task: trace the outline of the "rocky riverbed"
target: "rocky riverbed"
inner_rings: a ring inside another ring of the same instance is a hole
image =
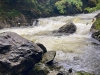
[[[59,66],[55,66],[53,61],[56,55],[56,51],[48,51],[47,52],[46,47],[39,43],[37,44],[33,43],[30,41],[22,37],[15,33],[11,32],[5,32],[0,34],[0,74],[3,75],[92,75],[94,74],[87,73],[82,71],[73,73],[73,71],[74,70],[70,69],[67,71],[60,71],[61,67]]]
[[[100,46],[100,42],[96,40],[91,37],[91,33],[94,32],[93,37],[96,38],[98,37],[99,33],[92,31],[90,32],[90,28],[91,28],[93,22],[92,21],[94,17],[95,17],[97,13],[93,13],[89,14],[82,14],[74,16],[60,16],[56,17],[44,18],[38,19],[38,23],[36,26],[24,28],[15,28],[1,29],[0,32],[0,71],[1,75],[99,75],[100,71],[100,65],[99,67],[100,62],[99,58],[100,50],[99,52]],[[75,18],[78,17],[80,18]],[[73,20],[74,18],[74,22]],[[88,21],[88,25],[87,23]]]

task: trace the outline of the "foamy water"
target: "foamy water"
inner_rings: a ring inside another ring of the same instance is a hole
[[[36,26],[31,27],[23,28],[4,29],[0,30],[0,33],[4,32],[9,31],[17,33],[22,36],[29,40],[30,40],[36,43],[38,42],[43,44],[47,49],[49,51],[53,50],[57,51],[57,54],[54,60],[55,63],[56,61],[58,65],[63,67],[64,70],[68,70],[69,68],[73,68],[73,71],[78,71],[82,70],[88,72],[95,73],[93,74],[99,75],[100,73],[100,49],[100,43],[92,38],[91,37],[90,33],[90,29],[92,25],[92,21],[94,17],[100,11],[88,14],[81,14],[73,16],[62,16],[46,18],[42,18],[38,19],[39,21],[38,25]],[[56,33],[52,32],[58,30],[59,28],[69,22],[74,22],[77,28],[77,30],[74,34],[68,35]]]

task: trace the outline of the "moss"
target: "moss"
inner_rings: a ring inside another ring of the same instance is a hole
[[[96,20],[94,24],[96,25],[95,28],[96,26],[96,30],[100,30],[100,19],[99,19],[97,20]]]
[[[4,19],[9,18],[10,19],[20,16],[21,13],[17,10],[13,9],[9,11],[3,11],[3,9],[0,13],[0,19]]]
[[[46,64],[39,63],[37,65],[36,63],[33,69],[33,71],[32,69],[29,73],[29,75],[47,75],[49,73],[49,69],[48,66],[44,65]]]
[[[100,12],[99,14],[95,16],[96,20],[93,24],[94,29],[100,31]]]

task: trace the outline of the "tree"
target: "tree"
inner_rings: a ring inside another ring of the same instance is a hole
[[[55,6],[59,11],[59,13],[66,14],[70,14],[74,12],[74,13],[77,12],[81,12],[82,10],[82,6],[83,4],[81,0],[59,0],[61,1],[57,1],[55,4]]]

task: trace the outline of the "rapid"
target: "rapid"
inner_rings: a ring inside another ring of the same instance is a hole
[[[23,28],[8,28],[2,29],[1,28],[0,33],[9,31],[17,33],[27,39],[36,43],[41,43],[46,47],[48,51],[52,51],[53,50],[57,51],[56,58],[55,56],[54,62],[57,65],[61,66],[63,70],[67,70],[72,67],[73,71],[84,71],[88,72],[93,73],[96,75],[100,75],[100,42],[99,42],[91,37],[91,34],[90,29],[92,25],[92,21],[93,19],[100,11],[97,11],[92,13],[86,14],[79,14],[72,16],[59,16],[55,17],[41,18],[38,19],[39,21],[36,26],[32,25],[34,26]],[[68,22],[72,22],[76,25],[77,29],[77,31],[73,34],[68,35],[54,32],[56,31],[62,26]]]

